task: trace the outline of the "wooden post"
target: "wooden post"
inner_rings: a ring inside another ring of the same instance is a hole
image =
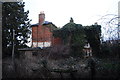
[[[15,61],[14,48],[15,35],[15,30],[13,28],[13,43],[12,56],[12,64],[14,73],[17,75],[16,72],[16,68]]]
[[[13,44],[12,55],[12,60],[14,66],[14,38],[15,32],[13,28]]]

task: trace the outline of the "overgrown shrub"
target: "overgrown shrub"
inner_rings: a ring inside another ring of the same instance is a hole
[[[120,61],[118,60],[113,60],[113,61],[109,59],[103,59],[98,62],[100,63],[97,63],[97,68],[96,69],[98,73],[101,77],[118,77],[120,73]]]
[[[56,45],[58,46],[53,46],[49,52],[48,57],[50,59],[61,59],[69,57],[69,47],[64,45]]]
[[[106,43],[106,42],[102,44],[101,47],[101,57],[107,58],[108,57],[114,58],[112,57],[117,58],[120,56],[119,51],[120,53],[120,45],[119,47],[118,43],[114,43],[110,44],[112,43]]]

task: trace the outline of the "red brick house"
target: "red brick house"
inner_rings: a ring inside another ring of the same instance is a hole
[[[56,30],[58,28],[51,22],[45,21],[45,16],[44,12],[41,12],[39,15],[39,22],[36,24],[31,25],[32,29],[32,47],[48,47],[56,45],[59,45],[61,42],[60,38],[57,38],[53,37],[53,30]]]

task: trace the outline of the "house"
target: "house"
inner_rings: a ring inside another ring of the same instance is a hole
[[[72,18],[71,18],[69,23],[68,23],[64,26],[62,27],[64,28],[58,29],[52,22],[46,21],[45,20],[45,16],[44,12],[40,12],[39,17],[38,23],[36,24],[31,25],[32,31],[32,46],[31,48],[27,48],[19,49],[20,52],[23,53],[24,56],[26,56],[26,58],[31,58],[32,60],[32,57],[37,57],[34,55],[38,55],[39,52],[39,55],[46,54],[46,55],[50,52],[48,51],[52,52],[53,50],[53,53],[59,53],[59,51],[61,55],[62,53],[60,52],[64,52],[64,54],[69,54],[70,52],[69,53],[70,49],[69,51],[69,45],[72,40],[72,36],[66,37],[69,38],[65,40],[67,41],[63,41],[61,37],[53,35],[53,30],[55,35],[55,31],[56,32],[59,34],[57,35],[62,34],[62,35],[66,33],[61,34],[63,33],[58,33],[62,31],[60,30],[66,30],[67,28],[69,33],[69,30],[72,31],[76,30],[76,26],[78,30],[78,28],[79,28],[83,30],[84,29],[81,24],[75,24]],[[83,51],[85,52],[85,56],[92,56],[92,52],[91,48],[89,44],[86,44],[84,47]],[[67,43],[67,47],[65,44],[63,43]],[[51,49],[52,47],[52,51]],[[49,52],[46,52],[47,51]]]
[[[18,49],[20,52],[22,57],[24,57],[28,59],[32,59],[37,57],[35,56],[38,55],[39,52],[39,55],[48,55],[49,52],[48,52],[51,48],[53,46],[60,45],[61,43],[61,39],[58,37],[54,37],[53,35],[53,31],[58,29],[52,22],[46,21],[45,20],[45,16],[44,12],[40,12],[39,17],[38,23],[36,24],[31,25],[32,31],[32,44],[31,46],[33,47],[29,48],[26,48]]]
[[[48,47],[56,45],[59,45],[61,42],[60,38],[56,37],[58,38],[53,37],[53,30],[59,29],[51,22],[47,21],[45,21],[45,16],[44,12],[40,12],[39,17],[39,22],[36,24],[31,25],[32,29],[32,47],[39,47],[43,48],[44,47]]]

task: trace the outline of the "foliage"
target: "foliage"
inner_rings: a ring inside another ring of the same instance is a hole
[[[11,2],[5,2],[4,4],[3,2],[2,9],[2,22],[3,20],[2,24],[3,28],[2,26],[2,42],[3,40],[2,44],[3,56],[7,55],[11,55],[13,43],[14,40],[15,45],[14,43],[15,47],[15,51],[17,54],[17,50],[18,48],[27,47],[26,43],[28,43],[28,39],[30,36],[30,32],[31,34],[29,27],[30,29],[29,24],[30,26],[30,20],[28,19],[28,15],[29,11],[25,12],[24,9],[25,3],[23,2],[13,2],[15,3]],[[15,38],[13,41],[13,30],[15,30]]]
[[[120,47],[118,43],[119,42],[114,41],[111,43],[107,42],[103,42],[101,45],[101,53],[102,57],[107,58],[105,57],[109,57],[114,58],[112,57],[116,58],[120,57],[119,51],[120,53]]]
[[[85,26],[85,29],[86,37],[91,46],[93,51],[93,55],[100,56],[100,47],[101,41],[100,43],[101,31],[101,26],[96,24],[95,25],[87,26]]]
[[[63,26],[64,27],[58,30],[55,30],[53,35],[56,37],[61,37],[63,41],[64,45],[65,44],[71,45],[70,46],[72,50],[71,52],[75,54],[76,53],[81,53],[84,45],[85,45],[85,41],[87,40],[90,44],[92,48],[93,52],[93,53],[95,56],[99,56],[100,54],[100,47],[101,41],[100,43],[101,33],[101,26],[96,24],[95,25],[87,26],[84,27],[80,24],[76,24],[74,23],[72,17],[70,21],[70,22]],[[75,53],[74,52],[75,50]]]
[[[120,73],[120,67],[119,69],[120,65],[120,61],[117,59],[118,60],[114,59],[112,60],[108,58],[109,59],[105,58],[107,59],[102,59],[98,61],[100,62],[96,64],[98,65],[96,69],[99,73],[99,75],[109,77],[118,77]]]
[[[70,52],[75,54],[72,55],[75,55],[81,53],[82,50],[85,43],[85,34],[84,29],[81,24],[78,24],[74,23],[72,17],[70,21],[70,22],[63,26],[61,29],[57,30],[54,31],[53,36],[62,38],[63,42],[63,44],[68,45],[70,48]]]

